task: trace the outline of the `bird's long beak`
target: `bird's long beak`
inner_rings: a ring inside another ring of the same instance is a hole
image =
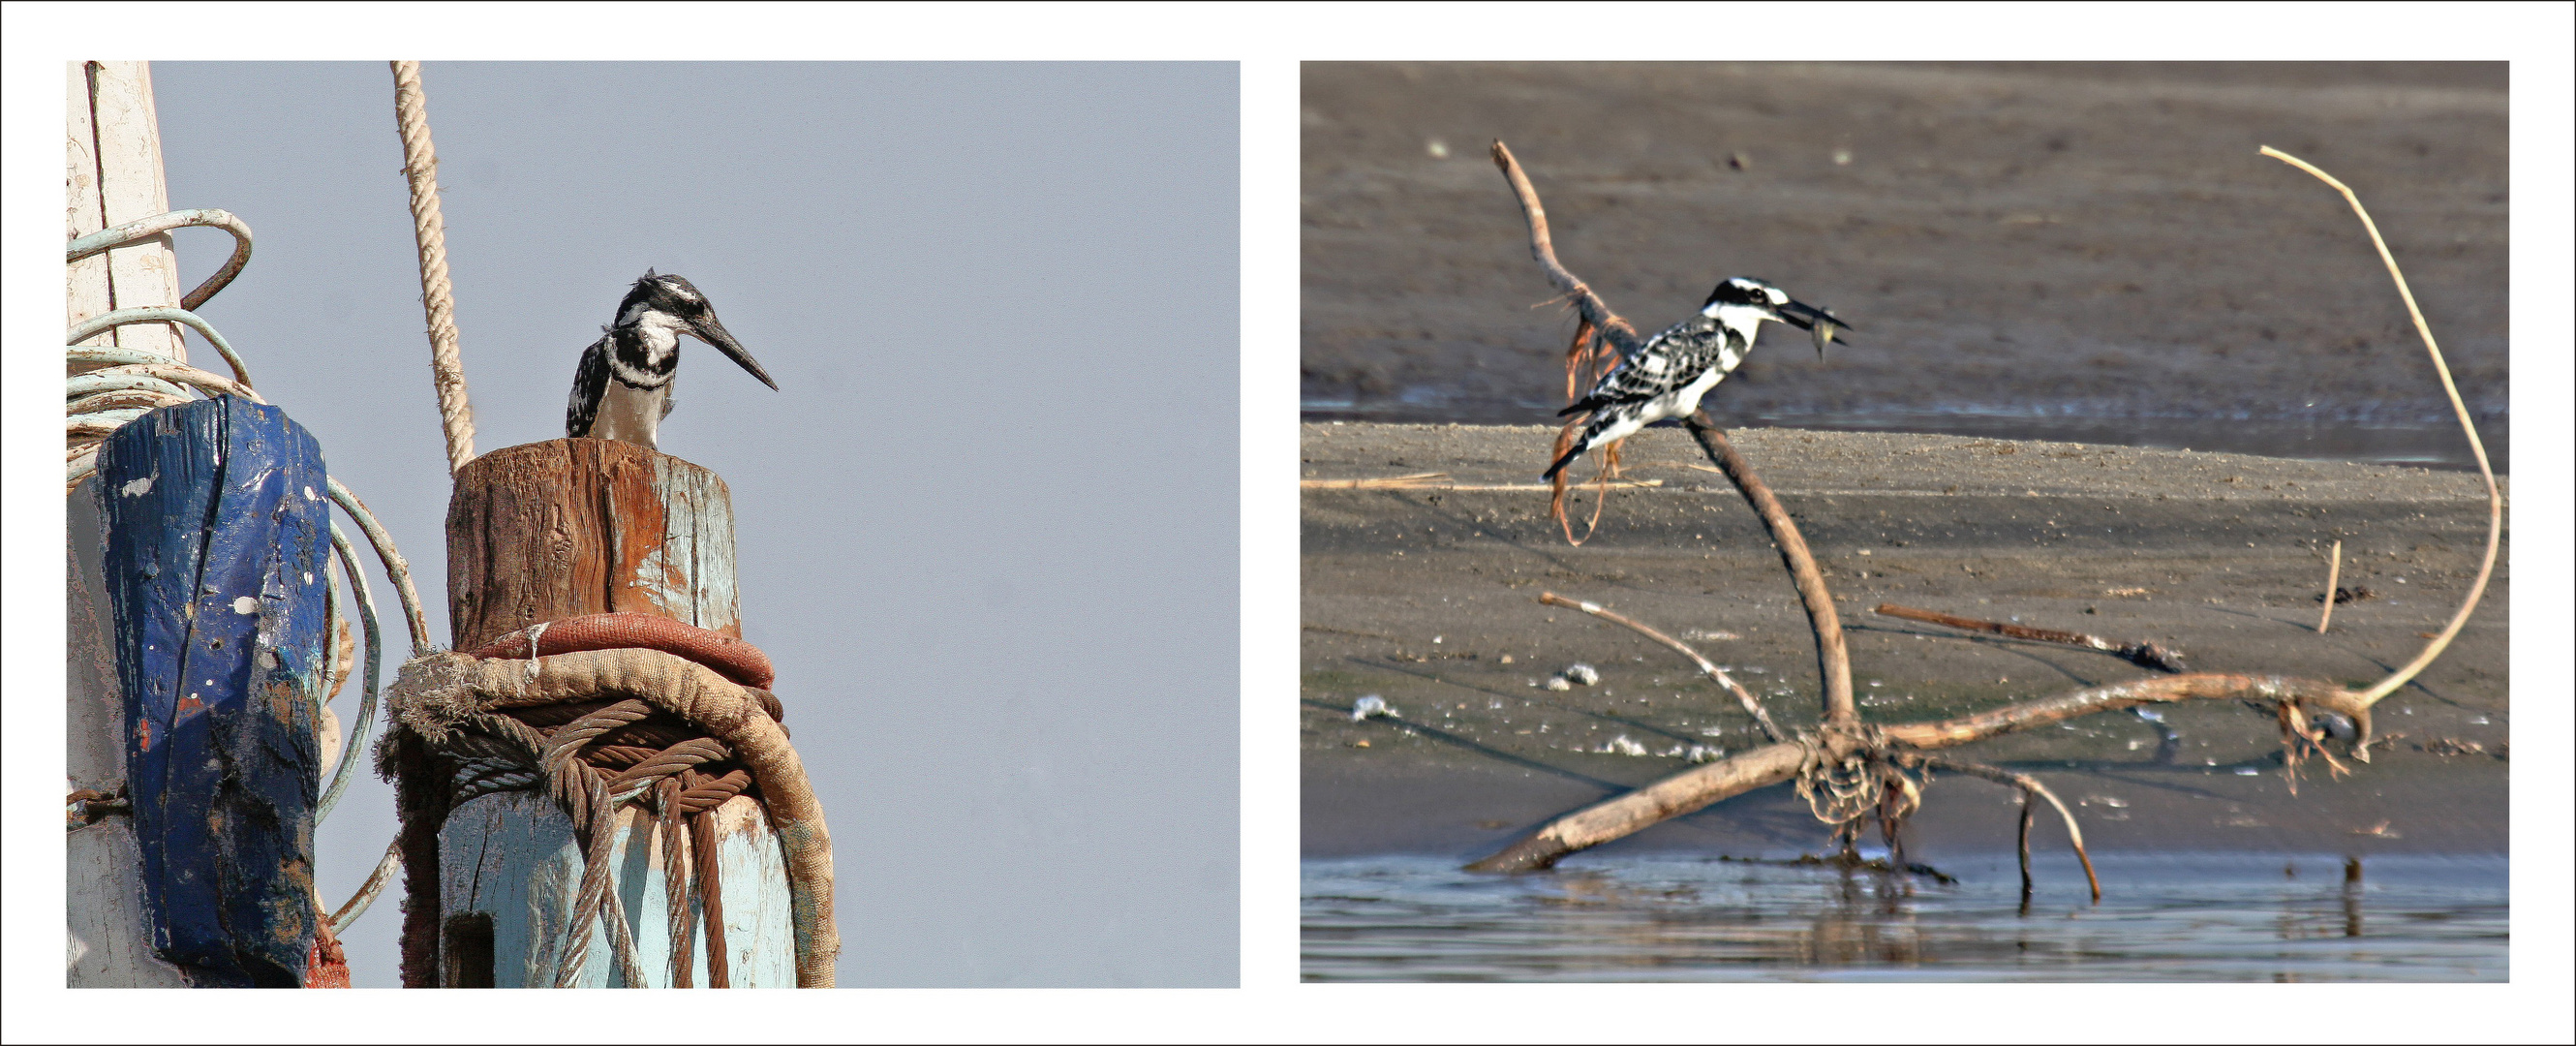
[[[1824,356],[1826,345],[1841,333],[1849,330],[1850,326],[1829,311],[1793,300],[1775,309],[1782,321],[1812,332],[1814,344],[1821,360]]]
[[[775,391],[779,388],[762,367],[725,328],[710,311],[701,319],[690,321],[690,332],[701,340],[717,348],[758,379]]]

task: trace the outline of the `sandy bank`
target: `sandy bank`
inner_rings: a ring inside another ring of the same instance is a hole
[[[1541,490],[1306,490],[1303,497],[1304,849],[1310,855],[1379,851],[1478,852],[1558,813],[1681,768],[1690,745],[1738,749],[1755,739],[1747,716],[1678,658],[1622,629],[1535,602],[1540,590],[1601,602],[1685,637],[1769,699],[1773,714],[1794,727],[1816,718],[1814,652],[1793,592],[1751,511],[1679,430],[1649,430],[1628,445],[1629,474],[1664,486],[1613,491],[1597,538],[1571,549],[1557,534]],[[1864,714],[1894,722],[1931,718],[2146,673],[2108,655],[2008,640],[1969,638],[1868,612],[1883,601],[2181,647],[2196,668],[2270,671],[2359,683],[2406,659],[2447,618],[2475,569],[2485,523],[2476,476],[2396,467],[1955,437],[1764,430],[1736,432],[1735,442],[1797,516],[1842,602]],[[2508,744],[2508,573],[2501,563],[2485,603],[2443,661],[2382,705],[2381,732],[2406,735],[2356,777],[2285,791],[2267,721],[2242,706],[2211,703],[2171,710],[2162,725],[2123,713],[1985,742],[1963,754],[2038,772],[2081,810],[2095,845],[2238,850],[2504,850],[2507,763],[2489,756],[2437,755],[2418,747],[2448,737],[2496,751]],[[1304,475],[1321,480],[1441,472],[1462,485],[1535,484],[1552,432],[1542,428],[1348,424],[1304,426]],[[1616,845],[1783,852],[1817,847],[1823,832],[1785,788],[1736,799]],[[1978,781],[1945,779],[1918,822],[1922,848],[2010,846],[2008,793]],[[2331,634],[2314,632],[2326,543],[2344,541],[2344,583],[2375,596],[2338,608]],[[1599,668],[1598,685],[1550,692],[1541,681],[1578,660]],[[1354,699],[1379,694],[1409,723],[1350,720]]]

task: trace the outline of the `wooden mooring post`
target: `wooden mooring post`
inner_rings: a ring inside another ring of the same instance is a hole
[[[406,819],[435,819],[436,829],[411,826],[405,847],[411,870],[405,932],[405,981],[416,986],[540,987],[557,984],[566,951],[584,953],[573,986],[796,986],[798,955],[785,851],[760,802],[747,794],[727,799],[675,845],[664,838],[666,821],[635,805],[619,817],[612,883],[642,977],[630,985],[612,960],[616,942],[601,922],[583,929],[588,946],[576,948],[566,934],[587,864],[572,821],[544,790],[479,793],[453,805],[410,799]],[[724,481],[705,468],[628,442],[564,439],[501,449],[474,459],[457,472],[447,523],[450,619],[454,649],[510,658],[530,654],[485,649],[530,627],[600,614],[647,614],[739,639],[731,502]],[[676,857],[691,879],[715,871],[714,909],[702,887],[688,891],[675,921],[666,864]],[[673,925],[687,926],[683,956],[672,954]],[[709,954],[711,936],[724,946]]]

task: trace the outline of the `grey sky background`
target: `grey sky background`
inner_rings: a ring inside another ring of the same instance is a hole
[[[709,347],[689,340],[660,449],[718,471],[734,495],[744,635],[774,658],[789,728],[831,819],[844,986],[1232,986],[1238,951],[1238,79],[1234,64],[427,63],[423,78],[439,156],[456,310],[482,451],[559,437],[573,365],[647,266],[688,276],[784,390],[772,393]],[[261,391],[319,437],[333,473],[370,503],[413,564],[434,637],[445,641],[444,468],[388,67],[372,63],[156,63],[153,69],[172,206],[230,209],[254,229],[258,248],[243,277],[201,310],[245,355]],[[333,905],[353,892],[396,830],[390,786],[363,773],[319,833],[320,881]],[[398,886],[347,937],[358,986],[397,984]],[[183,288],[211,273],[230,242],[218,231],[179,234]],[[388,637],[400,637],[396,603],[378,580]],[[354,683],[333,706],[353,717]]]

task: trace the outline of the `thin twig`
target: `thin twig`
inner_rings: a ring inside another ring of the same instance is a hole
[[[1543,590],[1539,597],[1540,603],[1572,608],[1628,628],[1680,654],[1694,662],[1704,674],[1730,691],[1755,720],[1766,737],[1774,742],[1786,740],[1787,736],[1776,724],[1755,696],[1721,669],[1687,645],[1648,625],[1591,602],[1570,599]]]
[[[2023,791],[2025,803],[2023,845],[2025,893],[2029,888],[2027,857],[2027,796],[2036,794],[2050,803],[2060,814],[2069,833],[2071,845],[2085,869],[2093,901],[2098,903],[2101,897],[2100,884],[2081,835],[2080,828],[2068,807],[2040,782],[2031,776],[1986,765],[1931,757],[1917,757],[1911,760],[1921,766],[1963,773],[2016,787]]]
[[[1373,489],[1429,485],[1435,481],[1448,479],[1449,474],[1444,472],[1429,472],[1399,476],[1344,479],[1301,479],[1300,489]]]
[[[2428,325],[2387,245],[2358,197],[2348,186],[2311,164],[2265,145],[2260,154],[2278,159],[2315,176],[2340,192],[2358,215],[2397,287],[2464,431],[2487,488],[2491,510],[2489,534],[2481,564],[2463,604],[2442,632],[2412,661],[2359,695],[2365,705],[2373,704],[2406,684],[2438,658],[2461,630],[2482,597],[2499,552],[2503,511],[2501,496],[2489,459]]]
[[[2319,635],[2327,632],[2336,599],[2339,577],[2341,542],[2337,539],[2333,544],[2330,556],[2329,575],[2324,588],[2325,593],[2320,620],[2316,628]]]
[[[1790,573],[1806,609],[1816,643],[1827,725],[1847,727],[1858,722],[1845,639],[1829,589],[1802,535],[1776,496],[1759,478],[1704,412],[1696,412],[1685,422],[1703,449],[1737,487],[1762,520]]]
[[[1882,603],[1873,610],[1879,614],[2020,639],[2077,646],[2113,654],[2143,666],[2175,673],[2188,671],[2180,652],[2151,642],[2125,643],[2088,634],[2047,629],[1956,616],[1929,610]]]

